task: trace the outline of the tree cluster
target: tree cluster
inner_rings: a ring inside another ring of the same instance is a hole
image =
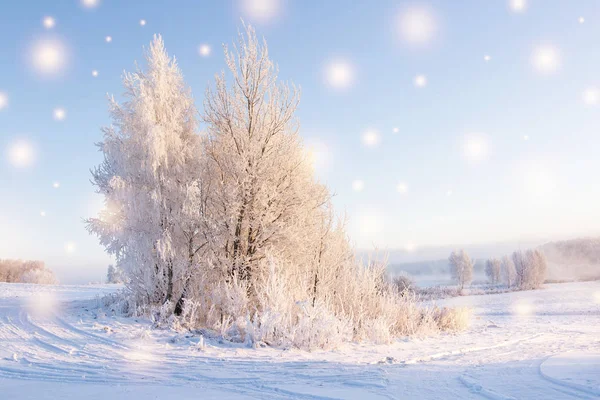
[[[91,173],[98,192],[104,195],[105,207],[98,217],[88,220],[87,227],[114,257],[124,274],[132,313],[159,309],[161,316],[176,316],[189,326],[208,328],[234,340],[309,348],[329,347],[346,340],[370,339],[380,341],[426,329],[440,329],[434,317],[392,288],[381,265],[362,265],[356,260],[345,233],[344,222],[335,217],[327,188],[314,179],[313,167],[299,135],[299,126],[294,116],[299,100],[299,89],[277,79],[278,70],[269,57],[266,43],[258,41],[253,29],[248,26],[232,49],[225,47],[225,60],[230,74],[217,74],[214,86],[207,90],[201,117],[174,58],[168,56],[161,38],[156,36],[147,53],[147,69],[124,75],[126,101],[121,104],[110,98],[110,111],[114,123],[103,130],[104,137],[99,146],[105,161]]]
[[[0,259],[0,282],[17,283],[53,284],[57,284],[58,282],[52,271],[46,268],[44,262],[38,261]]]

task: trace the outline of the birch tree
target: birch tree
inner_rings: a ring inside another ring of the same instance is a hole
[[[491,284],[497,284],[500,282],[501,270],[501,262],[498,258],[493,258],[486,261],[486,265],[485,270],[486,275]]]
[[[214,258],[223,272],[231,277],[236,277],[251,284],[263,261],[271,254],[282,261],[300,260],[307,246],[305,239],[317,222],[319,211],[330,199],[327,190],[314,180],[310,161],[301,144],[294,114],[299,101],[299,92],[295,86],[277,80],[278,69],[270,59],[266,44],[259,42],[252,27],[245,27],[245,31],[240,33],[238,42],[231,50],[225,47],[225,57],[230,76],[229,86],[224,73],[216,76],[215,88],[207,90],[204,117],[207,126],[208,140],[207,153],[210,163],[210,175],[214,179],[213,194],[209,201],[213,217],[211,227],[218,241],[213,247]]]
[[[450,269],[452,278],[457,282],[461,290],[465,287],[463,286],[470,284],[472,280],[473,270],[473,262],[465,250],[459,250],[452,252],[449,258]]]

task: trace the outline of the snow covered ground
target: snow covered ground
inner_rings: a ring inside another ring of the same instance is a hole
[[[256,349],[209,340],[202,346],[200,336],[150,328],[150,321],[105,316],[98,308],[98,297],[115,290],[109,286],[43,286],[16,284],[0,284],[0,399],[129,399],[282,399],[412,399],[478,399],[591,399],[600,398],[600,281],[549,285],[543,290],[492,295],[462,297],[444,300],[443,305],[467,305],[474,308],[472,329],[463,334],[401,340],[391,345],[352,344],[331,352],[309,352],[266,348]]]

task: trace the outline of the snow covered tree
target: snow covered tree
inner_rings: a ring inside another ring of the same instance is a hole
[[[260,44],[252,28],[248,27],[233,50],[225,49],[226,62],[231,75],[232,86],[228,86],[224,74],[216,76],[216,90],[207,90],[204,118],[209,138],[207,154],[210,160],[211,176],[215,179],[210,204],[213,215],[209,228],[217,239],[214,258],[224,273],[248,283],[250,289],[262,263],[271,255],[282,261],[298,260],[307,254],[307,234],[318,227],[323,207],[330,200],[326,188],[315,181],[310,161],[301,144],[294,115],[299,101],[299,93],[295,87],[277,81],[277,69],[269,58],[266,44]]]
[[[504,256],[502,259],[502,275],[504,282],[508,287],[512,287],[515,283],[516,275],[515,265],[510,256]]]
[[[512,257],[515,267],[516,274],[515,283],[520,289],[530,290],[539,288],[545,280],[547,271],[547,262],[542,250],[534,249],[536,250],[518,251],[513,253]]]
[[[124,283],[124,278],[122,270],[117,266],[111,264],[108,266],[107,273],[107,277],[106,279],[107,283],[114,284]]]
[[[198,164],[202,157],[199,137],[196,133],[196,111],[190,91],[185,85],[176,61],[166,53],[162,38],[156,35],[146,55],[147,70],[124,74],[125,101],[121,106],[111,97],[109,106],[114,125],[103,129],[104,139],[98,145],[104,156],[103,163],[92,172],[93,182],[105,199],[105,208],[97,218],[88,219],[87,226],[89,231],[98,235],[107,252],[116,256],[118,267],[122,268],[127,278],[127,285],[139,302],[146,303],[178,302],[184,291],[190,265],[194,263],[203,241],[200,237],[198,211],[195,203],[199,193]]]
[[[497,284],[500,282],[501,268],[501,262],[498,258],[493,258],[486,261],[486,265],[485,270],[486,275],[491,284]]]
[[[471,284],[473,273],[473,262],[465,250],[453,251],[449,258],[450,269],[452,278],[455,280],[460,287],[461,291],[465,285]]]

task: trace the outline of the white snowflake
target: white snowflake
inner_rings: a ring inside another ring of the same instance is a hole
[[[63,72],[67,65],[68,61],[68,52],[64,43],[57,39],[41,39],[33,44],[30,55],[32,66],[35,70],[37,72],[44,76],[55,76]]]
[[[272,20],[279,15],[281,8],[281,0],[242,0],[242,9],[243,13],[252,19],[262,23],[267,22]]]
[[[363,180],[357,179],[352,182],[352,189],[357,192],[359,192],[363,190],[365,185]]]
[[[60,182],[56,181],[53,183],[53,188],[58,189],[60,186]]]
[[[144,26],[146,25],[146,21],[145,19],[141,19],[139,22],[140,26]]]
[[[211,53],[211,47],[207,44],[202,44],[198,47],[198,51],[201,56],[206,57],[210,55]]]
[[[489,62],[491,60],[491,56],[489,55],[484,55],[484,61]]]
[[[402,182],[401,182],[397,184],[396,189],[398,193],[402,194],[406,194],[408,191],[408,186],[406,183]]]
[[[31,166],[35,161],[36,152],[32,143],[26,140],[17,140],[9,146],[8,153],[9,162],[15,167],[20,168],[25,168]]]
[[[376,147],[380,144],[381,140],[381,138],[379,132],[373,129],[368,129],[363,133],[362,137],[362,141],[365,146],[371,148]]]
[[[329,63],[326,67],[325,73],[326,81],[330,87],[337,89],[345,89],[349,88],[352,84],[354,80],[354,70],[350,63],[346,61],[342,60],[337,60]]]
[[[98,77],[99,74],[97,70],[93,70],[92,72],[92,76],[94,77]]]
[[[463,139],[463,155],[467,161],[472,162],[479,162],[484,160],[488,157],[489,149],[488,141],[485,135],[477,133],[466,135]]]
[[[589,106],[595,106],[599,104],[600,104],[600,90],[594,87],[590,87],[583,91],[582,98],[585,104]]]
[[[81,3],[84,7],[89,8],[94,8],[96,7],[100,4],[100,0],[81,0]]]
[[[421,88],[426,86],[427,84],[427,80],[426,76],[421,74],[422,75],[417,75],[414,79],[414,85],[417,87]]]
[[[584,17],[579,17],[578,20],[579,23],[582,24],[586,21],[585,20]]]
[[[2,110],[8,106],[9,100],[8,101],[8,96],[5,92],[1,92],[0,90],[0,110]]]
[[[414,46],[422,46],[430,42],[436,34],[438,29],[436,19],[433,13],[430,9],[422,7],[413,7],[403,10],[400,14],[398,20],[398,28],[401,39],[408,44]]]
[[[111,43],[112,41],[112,36],[107,36],[106,35],[105,40],[107,43]]]
[[[509,0],[509,6],[511,10],[517,13],[521,13],[525,11],[527,8],[527,1],[525,0]]]
[[[59,108],[61,107],[54,109],[53,114],[54,119],[57,121],[63,121],[66,117],[66,110],[63,108]]]
[[[51,29],[55,27],[56,22],[54,18],[50,16],[47,16],[43,18],[43,26],[47,29]]]
[[[537,72],[548,75],[556,72],[560,67],[561,60],[560,59],[560,54],[559,50],[555,47],[551,45],[544,45],[538,47],[534,49],[531,60],[534,68]]]

